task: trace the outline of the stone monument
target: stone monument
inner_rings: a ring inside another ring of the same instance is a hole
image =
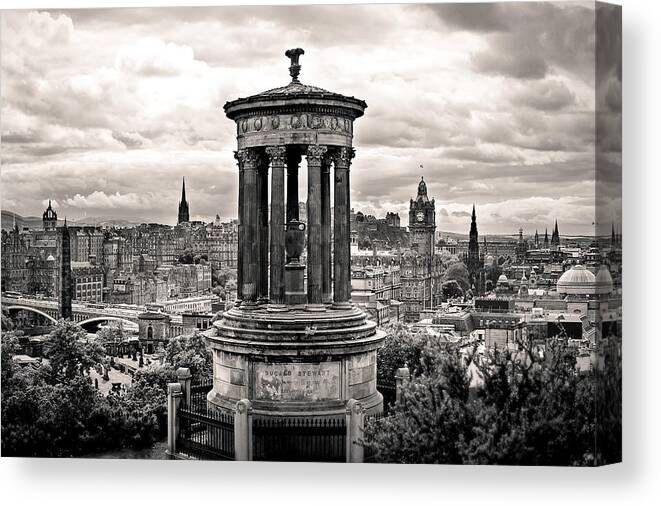
[[[225,103],[226,116],[236,123],[238,149],[235,154],[238,165],[239,189],[238,205],[239,225],[237,301],[207,335],[213,354],[213,388],[207,397],[210,408],[233,412],[239,400],[249,400],[254,417],[305,417],[314,419],[344,415],[350,398],[357,400],[369,415],[383,410],[383,400],[376,387],[376,353],[385,336],[350,300],[350,167],[354,152],[352,145],[354,121],[362,116],[367,105],[364,101],[300,83],[299,57],[305,52],[298,48],[287,50],[291,80],[289,85]],[[307,198],[307,224],[299,221],[298,177],[304,157],[308,173]],[[331,217],[331,183],[333,187],[333,221]],[[268,175],[272,178],[268,198]],[[307,254],[306,263],[302,261],[304,248]]]

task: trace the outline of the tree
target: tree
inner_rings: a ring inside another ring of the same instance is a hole
[[[520,465],[592,465],[596,463],[617,461],[621,440],[604,441],[599,447],[595,447],[595,390],[600,384],[600,373],[579,374],[576,369],[575,351],[567,347],[565,339],[552,340],[544,358],[526,349],[519,352],[493,350],[480,359],[475,353],[467,353],[453,346],[446,346],[439,352],[432,342],[422,350],[420,363],[411,380],[403,387],[400,401],[393,406],[388,417],[367,423],[365,442],[375,453],[378,461],[409,463],[497,464]],[[621,435],[621,420],[615,412],[606,424],[607,430]],[[471,380],[480,379],[471,390]]]
[[[105,355],[103,347],[99,344],[88,338],[86,331],[76,324],[67,320],[60,320],[48,337],[45,349],[45,355],[49,360],[53,373],[58,380],[70,379],[88,374],[91,367],[103,362]]]
[[[452,279],[453,280],[446,281],[442,283],[442,294],[444,299],[447,300],[454,298],[461,297],[465,294],[460,284],[456,280]]]
[[[193,382],[199,382],[208,380],[212,374],[212,356],[211,352],[207,346],[205,337],[201,334],[197,332],[191,336],[179,336],[170,340],[166,348],[166,354],[165,361],[176,369],[182,367],[189,368],[191,373]]]
[[[470,280],[468,271],[466,267],[463,262],[457,262],[448,266],[448,267],[444,274],[443,282],[455,281],[459,284],[463,291],[466,291],[470,286]]]
[[[6,332],[2,331],[2,336],[0,356],[0,363],[1,385],[6,385],[8,380],[10,379],[13,374],[15,366],[14,364],[13,357],[18,353],[19,349],[18,336],[16,332]]]
[[[100,329],[96,334],[96,342],[103,346],[107,354],[108,353],[117,350],[119,345],[126,339],[127,335],[123,326],[123,322],[120,321],[116,322],[112,322]]]
[[[88,341],[86,333],[70,322],[61,321],[50,336],[47,351],[50,365],[44,363],[38,366],[17,367],[12,359],[18,349],[14,332],[2,332],[1,438],[3,455],[15,456],[62,457],[76,456],[128,447],[141,448],[148,446],[166,430],[166,385],[175,379],[174,369],[169,366],[165,368],[143,368],[136,375],[133,383],[126,393],[101,396],[86,374],[103,356],[103,350],[98,343]]]

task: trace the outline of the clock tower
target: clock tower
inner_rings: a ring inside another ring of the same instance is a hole
[[[402,257],[401,276],[403,292],[402,297],[405,320],[411,322],[419,320],[421,312],[426,309],[433,309],[439,300],[437,293],[440,286],[438,273],[440,272],[438,259],[434,256],[435,216],[435,201],[429,199],[427,193],[427,185],[421,177],[416,198],[410,200],[409,219],[409,226],[410,250]]]
[[[427,192],[427,185],[422,177],[418,186],[418,190],[416,199],[411,199],[410,203],[409,218],[409,230],[411,247],[417,250],[419,254],[433,256],[434,252],[435,218],[435,206],[434,199],[429,200]]]

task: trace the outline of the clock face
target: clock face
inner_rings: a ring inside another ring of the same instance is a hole
[[[424,213],[421,211],[419,211],[416,215],[417,220],[418,222],[422,222],[424,219]]]

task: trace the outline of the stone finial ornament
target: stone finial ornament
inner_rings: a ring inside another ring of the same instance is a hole
[[[301,66],[299,63],[299,56],[305,54],[303,48],[294,48],[292,49],[288,49],[285,53],[286,57],[290,58],[291,62],[289,69],[290,74],[293,83],[299,83],[298,77],[300,73]]]

